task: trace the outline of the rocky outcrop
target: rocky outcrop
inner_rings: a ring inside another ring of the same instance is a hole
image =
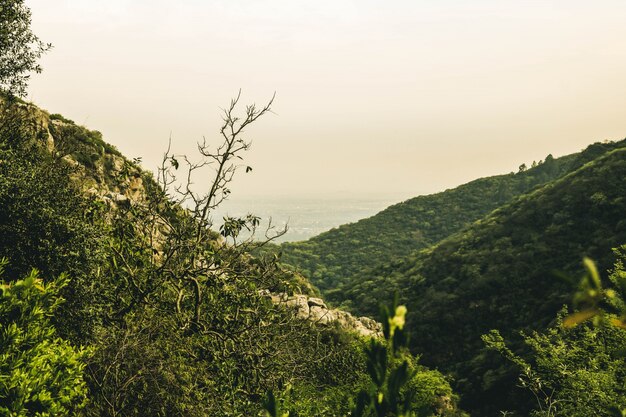
[[[295,310],[297,317],[308,320],[320,325],[325,326],[336,324],[363,337],[382,337],[382,325],[371,318],[365,317],[356,317],[349,313],[341,310],[328,308],[326,304],[322,299],[300,294],[295,295],[279,294],[272,294],[268,291],[261,291],[261,294],[271,298],[272,302],[278,305],[282,305]]]
[[[102,200],[113,208],[120,206],[142,201],[144,197],[144,173],[138,164],[130,161],[123,156],[113,147],[102,140],[102,135],[96,131],[92,131],[58,115],[52,115],[32,104],[18,101],[8,104],[0,98],[0,108],[6,105],[16,112],[29,130],[33,132],[34,141],[49,152],[55,155],[72,167],[73,171],[70,176],[86,193]]]

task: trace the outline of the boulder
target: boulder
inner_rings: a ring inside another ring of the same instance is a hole
[[[363,316],[358,318],[358,321],[367,329],[372,330],[370,331],[381,332],[382,334],[382,325],[376,321],[368,317]]]
[[[329,325],[336,322],[340,327],[353,332],[362,337],[382,337],[382,325],[371,318],[365,317],[361,317],[357,318],[351,314],[341,310],[329,309],[321,298],[309,297],[303,294],[289,295],[285,293],[272,293],[267,290],[260,290],[259,294],[270,298],[274,304],[283,305],[296,311],[296,316],[301,319],[306,319],[320,325]]]
[[[297,311],[297,317],[304,319],[308,318],[310,314],[310,310],[309,305],[307,301],[307,297],[304,295],[296,295],[288,298],[285,303],[287,306],[295,308]]]
[[[116,203],[120,204],[128,202],[128,197],[122,194],[114,192],[108,192],[106,196]]]
[[[144,189],[143,185],[143,181],[141,176],[137,175],[130,178],[127,193],[128,196],[131,200],[136,201],[140,199],[143,194]]]
[[[327,307],[324,301],[320,298],[314,298],[312,297],[308,299],[308,304],[310,307],[314,306],[321,307],[325,309],[327,309]]]
[[[80,167],[80,165],[72,156],[68,154],[63,156],[62,159],[71,166],[74,167]]]
[[[316,323],[326,325],[331,323],[336,320],[336,316],[334,312],[325,308],[315,305],[310,306],[309,320],[310,320]]]

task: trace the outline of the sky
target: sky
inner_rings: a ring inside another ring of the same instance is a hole
[[[440,191],[480,177],[516,171],[519,164],[579,151],[591,142],[626,138],[626,5],[625,1],[395,0],[178,0],[25,0],[33,14],[33,31],[55,47],[41,60],[45,71],[32,79],[28,100],[100,132],[128,157],[142,157],[145,169],[156,168],[171,136],[175,151],[193,155],[197,140],[219,140],[220,111],[241,88],[243,103],[263,104],[276,92],[274,110],[251,126],[246,134],[253,144],[245,159],[254,171],[239,176],[231,188],[237,197],[363,197],[400,199]]]

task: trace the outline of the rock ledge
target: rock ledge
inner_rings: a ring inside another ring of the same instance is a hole
[[[278,294],[273,294],[268,291],[262,291],[261,294],[271,298],[272,302],[278,305],[282,304],[289,308],[295,309],[297,317],[308,320],[321,325],[329,325],[336,323],[345,329],[350,330],[363,337],[382,337],[382,325],[371,318],[365,317],[356,317],[349,313],[338,309],[329,309],[323,300],[319,298],[311,297],[301,294],[296,295]]]

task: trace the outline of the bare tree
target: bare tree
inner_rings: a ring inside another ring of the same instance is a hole
[[[107,310],[96,356],[88,368],[93,390],[99,396],[95,403],[100,404],[88,415],[109,416],[127,415],[126,410],[135,409],[151,415],[158,415],[155,410],[169,410],[163,415],[257,415],[259,400],[268,389],[276,389],[286,383],[311,382],[313,372],[327,373],[324,363],[353,364],[344,360],[349,348],[338,348],[343,342],[332,342],[311,322],[298,318],[294,308],[279,308],[272,303],[271,294],[296,292],[298,287],[293,276],[281,267],[274,256],[251,256],[250,251],[269,242],[284,233],[286,229],[261,228],[258,217],[228,218],[217,231],[212,220],[213,211],[230,195],[229,186],[238,171],[251,170],[242,160],[251,143],[244,136],[252,124],[271,111],[274,97],[261,107],[250,105],[239,111],[240,93],[224,110],[219,143],[212,146],[207,139],[198,143],[198,160],[174,153],[169,145],[154,181],[148,173],[144,177],[145,198],[119,207],[111,224],[111,276],[98,294]],[[187,410],[181,414],[173,412],[182,408]]]
[[[124,248],[114,248],[119,261],[128,271],[128,287],[132,297],[118,313],[125,314],[134,304],[145,302],[157,291],[165,286],[175,293],[175,311],[184,319],[181,325],[205,328],[202,318],[203,295],[206,288],[229,276],[248,274],[252,265],[258,265],[259,260],[252,261],[248,254],[251,249],[264,245],[285,233],[287,228],[277,229],[270,222],[259,240],[257,234],[260,224],[260,218],[250,214],[242,218],[226,217],[218,232],[214,228],[212,216],[215,210],[230,194],[229,186],[238,171],[243,168],[247,172],[252,169],[243,163],[243,153],[250,149],[251,141],[243,137],[247,128],[261,117],[271,112],[274,96],[263,106],[247,105],[240,116],[237,111],[241,96],[241,91],[223,110],[223,122],[219,131],[220,143],[214,146],[205,138],[197,144],[199,157],[196,161],[186,155],[176,154],[171,151],[171,140],[157,173],[156,184],[146,180],[146,199],[130,208],[130,215],[140,227],[145,240],[144,245],[147,251],[152,251],[150,258],[152,273],[150,277],[136,277]],[[266,272],[259,270],[249,276],[262,288],[268,287],[275,274],[277,266],[272,268],[265,264]],[[245,229],[246,237],[240,238]],[[209,184],[198,188],[197,184]]]

